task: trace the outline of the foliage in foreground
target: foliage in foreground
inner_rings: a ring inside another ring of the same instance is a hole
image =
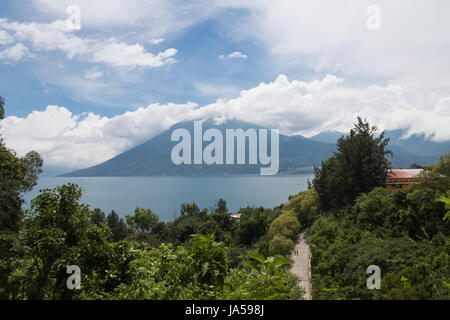
[[[312,274],[315,299],[450,299],[450,221],[445,218],[447,210],[442,199],[450,191],[450,178],[442,175],[440,169],[449,165],[444,163],[448,158],[432,169],[427,176],[423,178],[420,184],[412,186],[406,191],[400,190],[392,194],[383,188],[375,188],[370,192],[359,196],[354,203],[339,210],[331,210],[323,213],[321,217],[314,222],[312,229],[313,235],[310,239],[312,254]],[[381,270],[381,290],[368,290],[366,284],[367,277],[366,270],[369,265],[378,265]]]
[[[232,267],[229,258],[229,250],[223,242],[217,242],[214,235],[190,235],[189,240],[173,248],[163,244],[155,249],[146,242],[114,242],[112,232],[107,225],[94,223],[91,219],[98,220],[98,211],[91,212],[87,206],[78,202],[83,192],[77,185],[68,184],[52,189],[42,190],[38,196],[32,201],[30,210],[26,214],[23,231],[14,235],[11,241],[15,245],[6,261],[10,270],[0,289],[0,297],[4,299],[264,299],[301,299],[301,291],[297,285],[298,279],[283,268],[290,261],[272,257],[267,258],[255,253],[242,257],[243,263],[238,267]],[[150,211],[137,210],[137,217],[129,218],[143,232],[150,232],[158,223]],[[70,265],[77,265],[81,270],[81,290],[68,290],[66,285],[67,277],[66,268]]]

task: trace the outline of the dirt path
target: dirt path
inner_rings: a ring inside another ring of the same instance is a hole
[[[310,263],[311,253],[308,241],[309,234],[307,230],[300,235],[290,259],[294,262],[291,267],[291,272],[295,274],[299,277],[300,281],[299,285],[305,289],[304,300],[312,300],[312,295],[311,272]],[[298,255],[294,254],[298,251]]]

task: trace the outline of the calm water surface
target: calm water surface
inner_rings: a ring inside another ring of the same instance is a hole
[[[34,198],[41,188],[50,188],[70,182],[79,185],[84,191],[82,202],[89,204],[91,209],[99,208],[107,214],[113,209],[122,217],[132,213],[137,206],[150,209],[159,215],[162,221],[169,221],[180,215],[180,204],[188,202],[194,202],[201,208],[211,208],[220,197],[226,200],[229,211],[233,212],[242,207],[253,206],[274,207],[288,201],[288,196],[307,189],[307,179],[312,180],[314,174],[303,174],[288,176],[238,176],[216,177],[84,177],[76,178],[54,177],[40,177],[38,184],[33,190],[24,196],[28,206],[30,200]]]

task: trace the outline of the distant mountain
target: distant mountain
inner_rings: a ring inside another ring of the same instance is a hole
[[[184,122],[175,125],[168,130],[142,144],[127,151],[105,162],[89,168],[74,171],[61,175],[66,177],[85,176],[149,176],[182,175],[191,176],[200,175],[260,174],[260,165],[193,165],[174,165],[171,160],[171,149],[179,142],[171,142],[171,135],[174,129],[183,128],[189,131],[193,138],[193,122]],[[290,137],[280,134],[280,157],[279,174],[290,174],[302,172],[320,164],[331,156],[336,149],[336,140],[345,133],[329,131],[308,139],[299,135]],[[420,140],[417,136],[404,140],[399,139],[402,134],[396,131],[386,132],[386,136],[391,137],[389,147],[394,153],[391,165],[396,168],[409,168],[412,163],[423,165],[429,165],[437,162],[439,155],[449,150],[449,143],[434,143]],[[216,128],[221,131],[225,141],[225,129],[261,129],[261,127],[241,121],[231,120],[217,126],[211,121],[203,121],[203,132],[210,128]],[[210,143],[204,142],[203,147]]]
[[[183,122],[176,125],[159,135],[138,146],[119,155],[101,164],[85,169],[74,171],[61,176],[140,176],[163,175],[219,175],[242,174],[260,174],[260,165],[193,165],[174,165],[171,160],[171,150],[178,142],[171,142],[171,133],[178,128],[187,129],[193,138],[193,122]],[[313,141],[301,136],[286,136],[280,134],[280,150],[279,154],[280,158],[279,173],[291,174],[305,171],[306,166],[310,168],[331,156],[335,150],[335,145]],[[246,130],[250,128],[261,129],[261,127],[241,121],[232,120],[217,126],[211,121],[203,121],[203,132],[210,128],[216,128],[220,130],[225,138],[225,129],[241,129]],[[204,147],[209,143],[204,142]]]
[[[389,144],[387,148],[393,152],[393,157],[387,156],[388,160],[391,161],[391,165],[393,168],[402,169],[400,168],[406,169],[410,168],[413,163],[423,166],[427,166],[430,165],[435,164],[440,160],[438,155],[433,156],[421,155],[417,155],[410,152],[401,147],[394,145]]]
[[[424,156],[428,156],[437,157],[436,160],[441,155],[449,151],[450,151],[450,141],[444,142],[437,142],[426,140],[424,134],[420,135],[415,134],[410,136],[408,139],[400,139],[406,132],[405,130],[396,130],[392,131],[386,131],[384,136],[390,138],[390,144],[404,149],[413,154]]]
[[[425,139],[425,135],[412,135],[407,139],[401,139],[407,132],[404,130],[394,130],[390,131],[385,131],[385,137],[390,139],[388,149],[392,150],[394,154],[394,159],[388,158],[393,162],[393,167],[400,168],[409,168],[412,163],[420,164],[422,166],[434,164],[439,161],[439,156],[449,151],[450,151],[450,141],[444,142],[435,142]],[[338,138],[348,134],[336,131],[327,131],[318,134],[310,138],[312,140],[327,143],[331,143],[335,144]]]
[[[310,138],[311,140],[325,143],[336,144],[337,140],[342,136],[347,135],[347,133],[344,133],[336,131],[324,131],[326,132],[322,132]]]
[[[63,174],[67,172],[76,170],[78,168],[68,167],[64,167],[50,166],[46,166],[44,162],[44,165],[42,169],[43,171],[40,175],[40,176],[45,177],[52,177]]]

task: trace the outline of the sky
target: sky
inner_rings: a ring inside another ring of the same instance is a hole
[[[408,0],[387,1],[383,0],[302,1],[298,0],[199,0],[193,1],[171,0],[2,0],[0,4],[0,94],[6,101],[5,119],[0,122],[0,131],[7,145],[21,155],[30,150],[38,150],[48,166],[82,168],[103,162],[157,135],[179,121],[212,118],[219,122],[232,118],[279,129],[282,134],[310,136],[327,130],[348,131],[359,115],[384,130],[404,129],[406,134],[423,133],[433,141],[450,141],[450,2],[443,0],[420,1]]]

